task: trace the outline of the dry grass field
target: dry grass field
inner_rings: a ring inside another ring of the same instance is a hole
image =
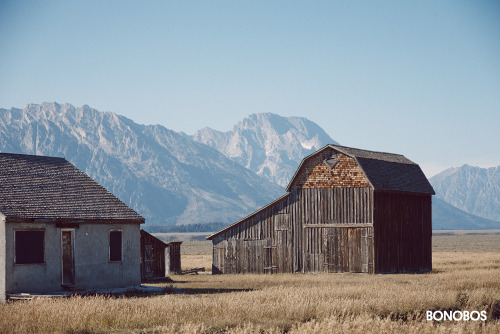
[[[461,234],[433,235],[432,241],[433,253],[447,251],[471,252],[484,251],[493,251],[500,252],[500,233],[490,234]]]
[[[173,283],[161,284],[174,294],[140,298],[75,297],[64,299],[8,303],[0,306],[0,333],[91,333],[95,332],[134,333],[170,333],[174,332],[197,333],[351,333],[500,333],[500,235],[453,236],[440,235],[433,237],[433,272],[426,274],[373,275],[359,274],[292,274],[256,275],[173,275]],[[184,242],[182,250],[182,264],[183,268],[202,267],[211,268],[210,242]],[[427,321],[424,314],[428,310],[487,311],[488,321]]]
[[[211,271],[212,259],[212,241],[190,241],[184,242],[181,246],[181,266],[183,270],[194,268],[204,267],[206,271]]]

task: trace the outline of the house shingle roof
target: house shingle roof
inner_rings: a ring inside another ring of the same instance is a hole
[[[4,153],[0,153],[0,212],[7,217],[26,218],[46,218],[104,220],[130,220],[144,222],[144,218],[137,213],[80,170],[63,158]]]
[[[409,192],[427,194],[435,194],[434,190],[418,165],[413,162],[402,155],[382,152],[377,152],[335,145],[326,145],[326,146],[305,158],[303,160],[301,164],[292,178],[286,190],[290,191],[292,183],[298,174],[304,161],[328,148],[345,154],[355,159],[358,163],[375,190],[379,190]]]

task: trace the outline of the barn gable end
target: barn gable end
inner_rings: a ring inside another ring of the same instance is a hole
[[[338,152],[331,148],[327,148],[321,152],[316,153],[305,160],[298,170],[292,182],[289,187],[290,189],[299,188],[324,188],[347,187],[370,187],[370,183],[355,158],[349,156],[343,153]],[[331,168],[328,163],[328,159],[333,159],[335,164]]]

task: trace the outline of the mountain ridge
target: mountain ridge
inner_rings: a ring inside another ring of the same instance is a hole
[[[338,144],[317,124],[303,117],[285,117],[270,113],[262,113],[260,114],[252,114],[235,124],[232,130],[224,132],[207,127],[199,130],[192,136],[194,140],[213,147],[234,161],[275,183],[283,187],[287,185],[303,158],[327,144]]]
[[[465,164],[460,167],[456,167],[450,168],[430,178],[429,180],[435,189],[437,197],[466,212],[480,217],[496,221],[500,221],[500,166],[487,168],[476,167]]]
[[[466,230],[491,229],[500,229],[500,222],[476,216],[466,212],[446,202],[438,197],[433,197],[433,204],[432,212],[433,222],[433,230],[451,230],[455,229]]]
[[[282,188],[258,176],[206,145],[196,142],[160,125],[140,125],[125,117],[109,112],[101,112],[86,105],[76,108],[70,104],[44,103],[39,105],[29,104],[24,108],[0,109],[0,150],[16,153],[63,156],[101,184],[146,218],[150,225],[166,225],[222,221],[228,223],[245,215],[284,192]]]
[[[23,108],[0,109],[0,150],[16,153],[63,156],[112,192],[146,218],[148,226],[170,226],[175,224],[232,223],[283,195],[286,191],[273,181],[279,176],[282,183],[286,185],[304,157],[327,144],[338,144],[315,123],[301,117],[284,117],[274,114],[253,114],[237,123],[231,131],[223,132],[206,127],[191,136],[182,132],[178,133],[161,125],[141,125],[126,117],[110,112],[101,112],[86,105],[77,108],[69,104],[43,103],[27,105]],[[433,208],[433,227],[437,229],[499,228],[494,221],[472,215],[435,196]],[[441,183],[457,173],[460,168],[446,170],[430,179]],[[211,141],[208,146],[201,141]],[[259,177],[254,171],[261,172]],[[436,190],[440,194],[439,186]]]

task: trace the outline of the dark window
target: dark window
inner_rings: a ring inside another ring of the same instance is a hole
[[[110,261],[122,261],[122,231],[114,230],[113,230],[109,232],[109,233]]]
[[[334,167],[339,161],[339,160],[334,154],[328,158],[324,160],[324,162],[331,171]]]
[[[15,264],[29,264],[44,263],[44,230],[30,230],[28,231],[15,231]]]

